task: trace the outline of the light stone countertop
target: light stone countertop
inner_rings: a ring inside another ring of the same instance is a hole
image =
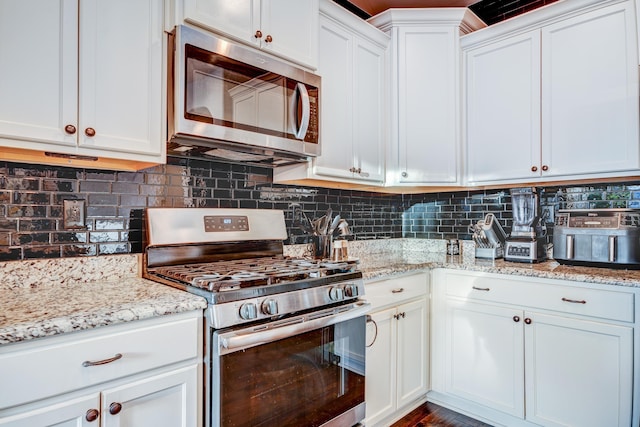
[[[472,241],[460,240],[461,255],[446,256],[446,241],[430,239],[383,239],[379,240],[349,242],[349,256],[360,261],[359,268],[363,273],[364,279],[374,281],[413,271],[437,268],[445,268],[492,273],[574,281],[579,282],[632,287],[640,287],[640,270],[616,269],[562,265],[552,260],[534,264],[485,259],[476,259],[474,245]],[[285,246],[285,255],[298,256],[310,256],[313,250],[306,245]]]
[[[139,255],[114,255],[97,257],[0,262],[0,345],[14,343],[42,337],[194,310],[203,310],[207,304],[203,298],[177,289],[140,278],[139,270],[140,260]],[[462,255],[448,257],[444,252],[445,241],[439,240],[400,239],[350,242],[350,256],[360,260],[359,266],[366,280],[382,279],[412,271],[436,268],[444,268],[622,286],[640,287],[640,271],[582,267],[561,265],[554,261],[532,264],[476,259],[468,242],[462,242]],[[311,256],[309,245],[297,245],[289,247],[285,246],[285,256]]]
[[[599,284],[632,287],[640,287],[640,270],[615,269],[562,265],[553,260],[531,264],[505,261],[501,259],[496,260],[480,259],[458,256],[448,256],[442,253],[434,253],[418,251],[405,251],[400,253],[390,254],[386,253],[370,254],[365,258],[361,259],[360,268],[363,273],[365,280],[383,279],[394,275],[422,269],[443,268],[481,272],[551,279],[556,279]]]
[[[195,295],[138,277],[136,256],[125,255],[72,259],[18,261],[0,263],[0,345],[19,342],[37,338],[177,313],[203,309],[207,306],[206,300]]]

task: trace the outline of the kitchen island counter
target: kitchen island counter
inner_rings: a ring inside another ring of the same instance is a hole
[[[89,259],[70,259],[1,262],[0,270],[0,345],[25,341],[32,339],[155,317],[196,310],[203,310],[206,306],[206,300],[195,295],[138,277],[136,256],[97,257]]]

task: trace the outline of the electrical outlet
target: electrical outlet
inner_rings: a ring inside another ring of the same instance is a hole
[[[85,207],[84,200],[63,200],[63,229],[72,229],[85,228]]]

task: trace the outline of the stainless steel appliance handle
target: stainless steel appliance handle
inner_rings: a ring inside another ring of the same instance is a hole
[[[572,235],[567,235],[566,238],[566,251],[565,258],[568,259],[573,259],[574,257],[574,236]]]
[[[218,338],[219,345],[218,350],[221,355],[230,353],[259,345],[268,343],[314,330],[363,316],[370,310],[370,304],[363,302],[348,311],[329,314],[323,317],[306,320],[307,315],[292,319],[292,323],[271,329],[266,329],[261,331],[257,331],[253,328],[223,333]]]
[[[296,138],[303,141],[307,132],[310,120],[310,101],[307,89],[304,83],[298,82],[296,85],[295,93],[292,99],[290,107],[290,114],[292,130]],[[302,103],[302,115],[300,124],[296,130],[297,118],[296,98],[299,98]]]
[[[608,235],[608,261],[612,263],[616,261],[616,237],[618,237],[614,235],[610,235],[609,237]]]

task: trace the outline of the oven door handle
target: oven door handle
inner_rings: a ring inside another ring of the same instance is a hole
[[[341,312],[334,314],[329,314],[323,317],[306,320],[306,316],[300,316],[302,318],[292,319],[292,323],[270,329],[258,331],[252,330],[246,330],[235,332],[228,332],[221,334],[218,338],[218,350],[221,355],[230,353],[259,345],[268,343],[314,330],[363,316],[370,310],[370,304],[365,302],[359,302],[357,306],[345,312]]]

